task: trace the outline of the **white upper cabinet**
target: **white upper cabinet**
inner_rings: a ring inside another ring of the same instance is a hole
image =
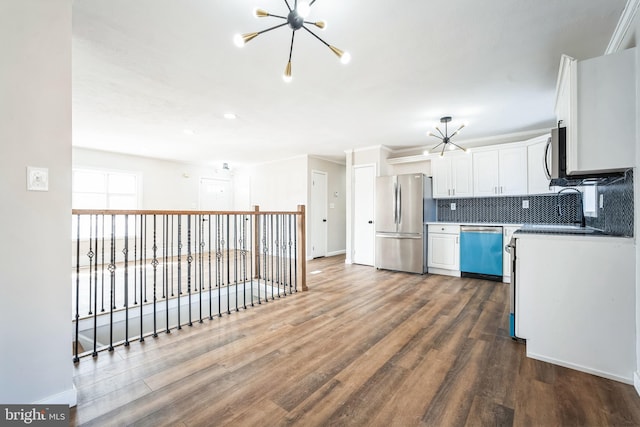
[[[578,61],[565,55],[562,59],[558,78],[556,104],[556,116],[567,129],[567,170],[569,174],[599,173],[623,170],[634,166],[635,153],[636,103],[635,48],[583,61]]]
[[[533,143],[527,147],[527,159],[528,165],[527,169],[528,179],[528,194],[542,194],[554,192],[549,187],[550,182],[544,169],[545,165],[544,158],[547,157],[547,164],[551,165],[551,150],[546,150],[547,145],[548,135],[541,137],[539,142]]]
[[[433,188],[434,198],[470,197],[473,196],[472,161],[470,156],[466,154],[457,155],[453,154],[445,155],[444,157],[433,158],[431,163],[433,179]]]
[[[492,196],[517,195],[527,194],[527,148],[525,146],[477,152],[473,154],[474,193],[475,197]]]

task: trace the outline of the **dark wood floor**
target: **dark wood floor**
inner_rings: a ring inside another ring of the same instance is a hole
[[[356,265],[345,265],[343,256],[311,261],[308,266],[310,290],[177,331],[99,355],[98,359],[84,358],[75,369],[75,381],[79,396],[78,406],[72,410],[72,425],[263,426],[299,425],[304,426],[356,425],[365,426],[595,426],[640,425],[640,399],[632,386],[525,358],[525,347],[507,337],[508,285],[480,280],[394,273]]]

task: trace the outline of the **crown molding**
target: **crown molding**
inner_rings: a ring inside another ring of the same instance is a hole
[[[622,50],[622,43],[630,29],[640,5],[640,0],[628,0],[608,45],[605,51],[605,54],[615,53]]]

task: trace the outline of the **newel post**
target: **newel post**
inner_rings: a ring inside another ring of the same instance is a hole
[[[299,271],[299,281],[301,284],[301,290],[304,291],[308,290],[306,279],[307,275],[306,270],[306,210],[305,205],[298,205],[297,224],[298,243],[297,250],[297,257],[300,266]]]

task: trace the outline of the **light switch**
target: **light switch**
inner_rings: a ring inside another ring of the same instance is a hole
[[[330,203],[329,206],[330,209],[334,209],[335,208],[335,204],[334,203]]]
[[[604,208],[604,194],[600,194],[599,197],[599,208],[602,209]]]
[[[456,203],[454,202],[450,204],[450,209],[453,211],[457,210],[456,209]]]
[[[49,181],[48,174],[48,168],[33,167],[27,166],[27,191],[48,191],[48,185]]]
[[[529,209],[529,200],[523,200],[522,203],[522,208],[525,209]]]

